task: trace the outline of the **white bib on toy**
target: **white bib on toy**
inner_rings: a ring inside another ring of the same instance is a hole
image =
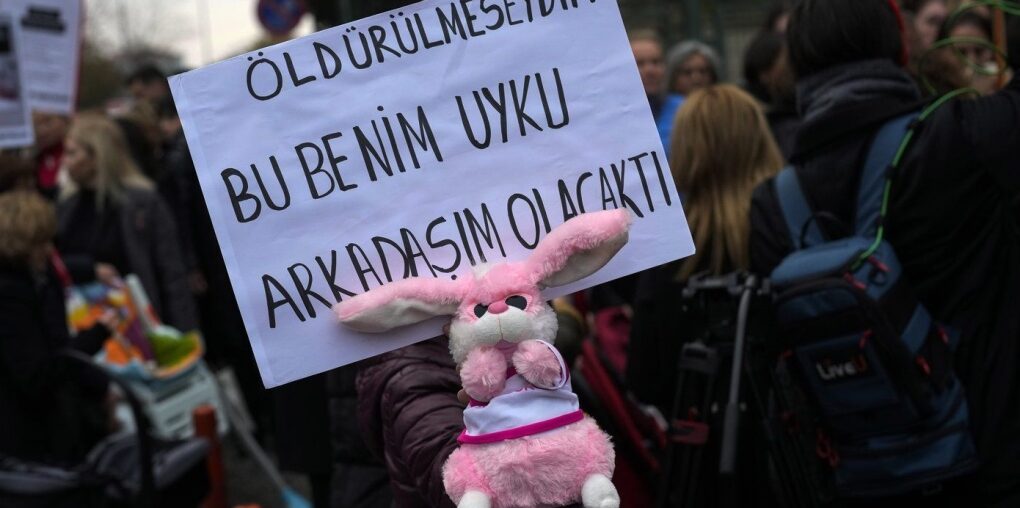
[[[551,344],[539,340],[556,355],[562,375],[557,385],[551,388],[542,388],[529,383],[511,367],[503,391],[487,403],[471,400],[464,412],[465,429],[458,438],[459,442],[472,444],[489,443],[522,437],[552,430],[581,420],[583,416],[577,397],[572,391],[569,378],[569,372],[561,355]]]

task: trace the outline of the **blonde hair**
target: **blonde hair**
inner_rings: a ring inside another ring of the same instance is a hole
[[[17,190],[0,194],[0,239],[0,263],[12,266],[23,266],[29,263],[34,252],[52,242],[56,232],[56,216],[52,205],[35,191]]]
[[[683,262],[678,277],[685,280],[697,270],[707,269],[713,274],[718,275],[734,269],[747,269],[749,265],[750,203],[753,190],[757,184],[777,173],[784,163],[760,106],[752,96],[733,85],[714,85],[690,94],[678,112],[672,129],[670,166],[678,189],[684,197],[685,212],[698,252]]]
[[[129,150],[124,134],[115,122],[100,114],[87,113],[76,116],[67,136],[83,147],[94,159],[96,166],[96,193],[97,207],[102,207],[108,198],[116,202],[123,201],[127,189],[153,189],[154,185],[139,169]]]

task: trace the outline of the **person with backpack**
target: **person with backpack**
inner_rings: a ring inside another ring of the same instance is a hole
[[[908,443],[894,450],[897,469],[918,471],[939,461],[940,457],[911,455],[951,434],[958,442],[952,449],[939,449],[948,460],[937,478],[901,477],[894,483],[914,489],[886,492],[889,496],[915,496],[927,506],[940,502],[966,502],[968,506],[1020,506],[1020,312],[1020,233],[1010,203],[1020,187],[1020,77],[993,95],[978,99],[958,98],[926,104],[903,66],[907,59],[898,7],[892,0],[801,0],[793,9],[787,34],[791,65],[797,77],[797,101],[803,120],[791,159],[791,169],[757,187],[751,206],[751,265],[756,273],[772,276],[773,284],[801,290],[778,298],[779,320],[788,320],[784,338],[820,335],[851,318],[878,324],[858,335],[846,335],[843,348],[818,349],[830,343],[816,342],[789,350],[790,363],[802,362],[801,377],[818,406],[833,405],[837,387],[855,386],[851,396],[874,397],[874,387],[855,384],[867,380],[885,384],[889,404],[876,412],[900,420],[898,434]],[[846,399],[841,407],[827,409],[845,414],[827,421],[828,430],[819,429],[817,450],[839,476],[861,455],[838,454],[840,437],[824,434],[855,417],[860,430],[877,421],[873,413],[855,412]],[[833,311],[838,305],[820,295],[821,248],[827,248],[833,276],[823,282],[843,299],[841,316]],[[957,380],[965,394],[966,412],[940,400],[957,391]],[[869,436],[855,436],[872,457],[884,453]],[[917,355],[911,366],[890,368],[889,362],[902,353]],[[1020,69],[1020,44],[1011,39],[1008,63]],[[968,453],[968,443],[953,431],[967,427],[977,455]],[[920,335],[921,352],[911,349],[912,335]],[[791,318],[796,313],[815,317],[813,322]],[[920,433],[932,428],[942,429],[922,440]],[[1009,30],[1020,30],[1017,18],[1011,18]],[[886,291],[882,285],[893,278],[895,290]],[[882,473],[871,468],[872,480],[880,482]],[[854,427],[838,429],[847,440]],[[831,312],[822,316],[819,305],[825,303]],[[950,416],[933,420],[940,409]],[[791,302],[804,295],[799,307]],[[949,372],[936,372],[942,363]]]

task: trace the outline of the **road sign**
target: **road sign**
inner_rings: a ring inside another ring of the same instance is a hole
[[[307,11],[305,4],[303,0],[260,0],[257,6],[257,15],[260,22],[270,33],[281,35],[289,33],[296,27],[300,20]]]

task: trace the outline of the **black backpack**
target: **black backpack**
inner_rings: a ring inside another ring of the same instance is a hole
[[[942,481],[972,471],[978,463],[968,424],[968,413],[964,390],[952,368],[952,354],[959,340],[956,333],[937,322],[915,298],[891,244],[885,241],[883,224],[887,211],[892,177],[918,125],[944,101],[940,101],[920,114],[903,115],[882,125],[870,148],[860,180],[853,237],[825,239],[803,194],[793,168],[787,167],[776,178],[776,190],[795,250],[772,271],[776,319],[784,349],[780,363],[815,414],[815,453],[831,470],[837,494],[842,497],[879,497],[926,490]]]

